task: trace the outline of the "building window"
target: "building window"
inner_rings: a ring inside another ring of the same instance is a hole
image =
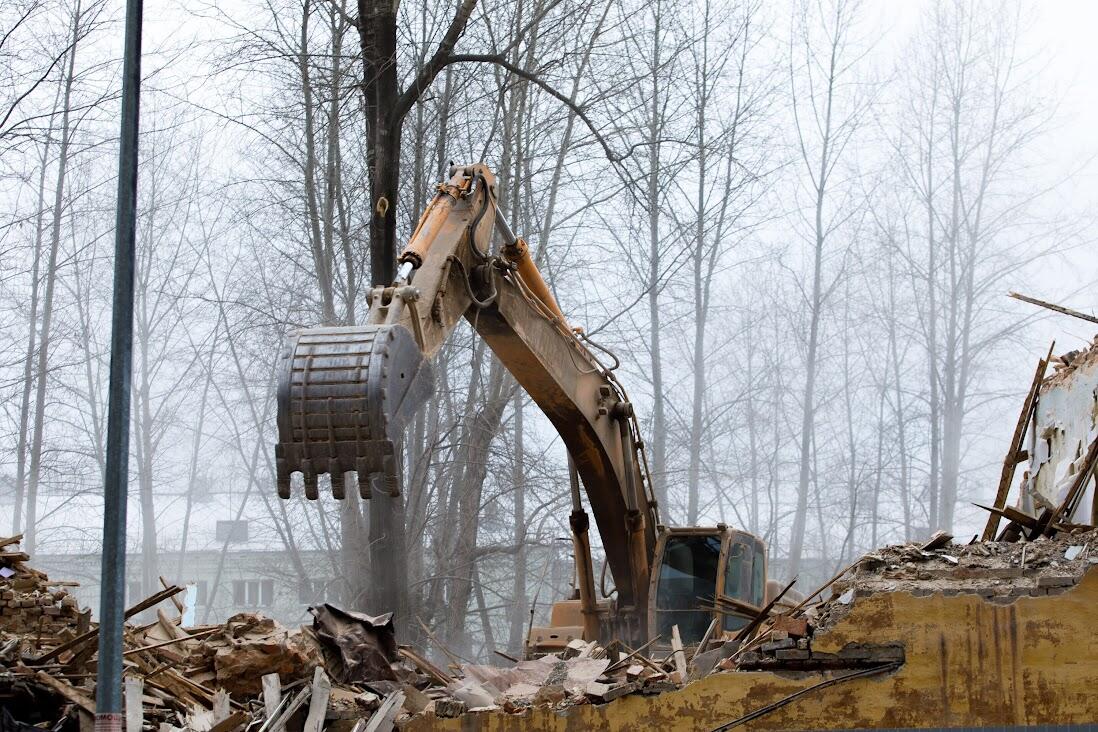
[[[236,606],[269,607],[273,604],[273,592],[274,584],[273,580],[233,580],[233,601]]]
[[[329,581],[322,579],[307,579],[300,582],[298,588],[298,601],[305,603],[318,603],[326,601],[328,599],[328,591]]]
[[[247,542],[249,538],[248,524],[248,520],[219,520],[216,524],[216,540],[220,542]]]

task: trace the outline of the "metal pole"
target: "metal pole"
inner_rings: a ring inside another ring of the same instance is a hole
[[[103,536],[95,726],[96,732],[121,732],[123,725],[122,707],[123,633],[125,602],[126,514],[127,505],[130,398],[133,328],[134,272],[135,253],[142,0],[127,0],[126,11],[118,186],[117,191],[114,282],[105,471]]]

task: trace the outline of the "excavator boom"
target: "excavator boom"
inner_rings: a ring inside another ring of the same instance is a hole
[[[450,180],[440,186],[400,257],[396,282],[372,289],[365,325],[317,328],[290,333],[283,357],[278,393],[278,440],[276,455],[279,495],[289,497],[294,474],[300,473],[306,497],[316,499],[323,474],[328,476],[337,499],[354,483],[365,498],[375,489],[399,491],[399,444],[406,422],[429,401],[434,389],[430,360],[464,316],[556,428],[569,452],[587,494],[618,594],[617,607],[642,635],[659,511],[650,491],[632,407],[622,387],[568,323],[536,267],[525,242],[514,236],[497,211],[495,178],[484,164],[452,168]],[[497,253],[489,246],[495,231],[504,242]]]

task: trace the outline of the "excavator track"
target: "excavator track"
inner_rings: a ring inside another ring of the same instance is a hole
[[[409,330],[396,324],[314,328],[290,333],[280,363],[277,397],[278,439],[275,452],[278,495],[282,498],[291,497],[294,473],[300,473],[306,498],[317,500],[321,482],[330,482],[334,498],[344,499],[348,485],[357,487],[363,499],[371,496],[371,478],[380,475],[384,486],[393,494],[399,493],[399,463],[396,448],[407,421],[427,402],[434,390],[433,370]]]

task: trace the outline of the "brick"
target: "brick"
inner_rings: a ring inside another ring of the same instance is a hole
[[[661,681],[649,682],[641,689],[641,693],[646,696],[658,694],[670,691],[674,691],[678,688],[671,680],[659,680]]]
[[[458,717],[464,714],[467,710],[467,706],[464,702],[454,699],[444,699],[435,700],[435,714],[437,717],[448,718]]]
[[[797,618],[793,618],[786,616],[778,616],[774,621],[774,626],[775,631],[784,632],[787,636],[802,637],[807,636],[808,624],[807,619],[803,617]]]
[[[779,660],[808,660],[811,656],[811,652],[803,649],[794,648],[792,649],[780,649],[775,652],[775,657]]]
[[[796,640],[787,637],[786,639],[770,641],[761,645],[760,650],[764,652],[772,652],[784,649],[791,649],[796,647]]]
[[[1046,575],[1037,578],[1037,588],[1060,587],[1066,587],[1073,586],[1076,582],[1075,576],[1071,575]]]
[[[1010,595],[1014,597],[1031,596],[1036,594],[1036,588],[1024,586],[1016,586],[1011,588]]]
[[[742,665],[753,665],[759,663],[761,657],[759,653],[755,651],[745,651],[740,657],[738,662]],[[728,666],[731,667],[731,661]],[[724,659],[727,660],[731,659]]]

